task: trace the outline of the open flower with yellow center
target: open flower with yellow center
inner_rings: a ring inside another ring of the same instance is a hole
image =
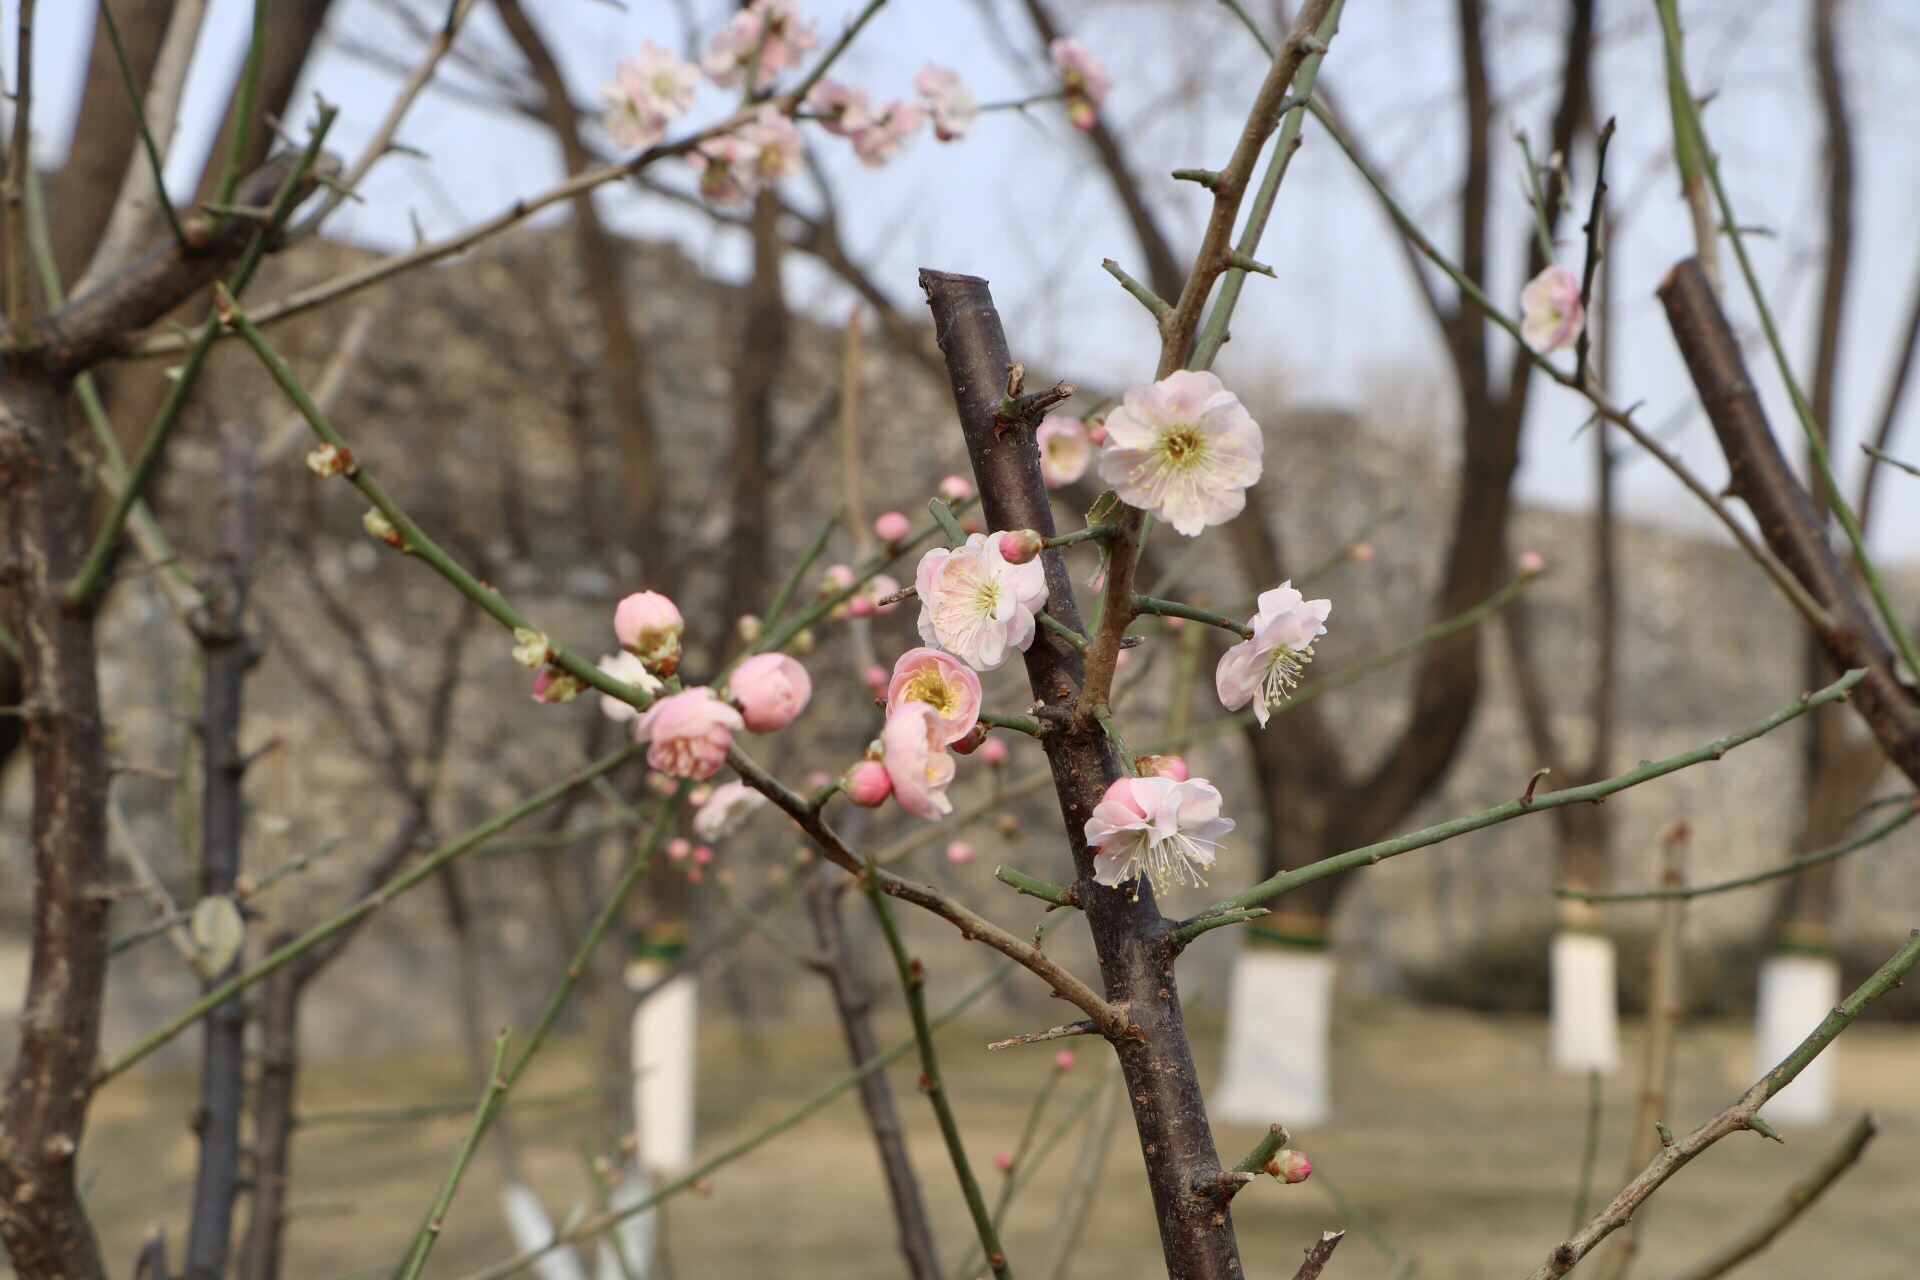
[[[937,649],[922,647],[909,650],[896,662],[887,689],[887,712],[890,717],[906,703],[917,702],[931,705],[938,717],[943,745],[965,738],[975,727],[982,699],[982,688],[978,677],[969,667]]]
[[[1181,370],[1155,383],[1128,390],[1121,407],[1110,413],[1098,472],[1124,502],[1152,514],[1185,536],[1196,536],[1207,526],[1225,523],[1244,509],[1244,490],[1261,478],[1263,442],[1260,430],[1240,401],[1212,373]]]
[[[1009,564],[1000,551],[998,537],[975,533],[960,548],[930,550],[922,559],[916,572],[916,586],[921,605],[918,628],[923,640],[960,658],[977,671],[992,671],[1003,665],[1014,650],[1025,651],[1032,643],[1036,628],[1034,613],[1045,605],[1047,591],[1043,567],[1038,559],[1023,565]]]
[[[1216,688],[1224,708],[1235,711],[1252,701],[1258,722],[1265,727],[1271,711],[1289,696],[1303,667],[1312,660],[1312,640],[1323,634],[1332,603],[1325,599],[1308,601],[1288,582],[1258,596],[1259,610],[1249,622],[1254,636],[1227,650],[1216,667]]]
[[[1220,817],[1222,795],[1205,779],[1178,780],[1157,777],[1122,777],[1110,785],[1083,828],[1086,841],[1099,849],[1094,864],[1096,883],[1113,887],[1146,874],[1161,892],[1175,884],[1205,884],[1201,873],[1215,863],[1219,839],[1235,828],[1234,821]]]

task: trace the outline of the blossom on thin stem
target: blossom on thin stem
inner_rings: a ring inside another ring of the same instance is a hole
[[[842,780],[842,785],[848,796],[855,804],[868,808],[879,807],[893,792],[893,783],[885,765],[879,760],[868,759],[860,762],[847,771]]]
[[[882,733],[883,762],[896,799],[906,811],[929,821],[937,821],[952,812],[952,804],[946,793],[955,775],[955,765],[942,740],[943,729],[937,712],[927,703],[911,701],[889,715]]]
[[[1076,482],[1084,475],[1092,458],[1092,444],[1083,420],[1062,415],[1047,415],[1036,430],[1035,439],[1039,452],[1042,478],[1047,487],[1057,489]]]
[[[649,694],[655,693],[664,687],[663,682],[649,673],[640,658],[624,650],[616,655],[604,656],[597,662],[598,669],[615,679]],[[616,722],[637,719],[642,713],[630,703],[603,692],[600,705],[603,714]]]
[[[1579,277],[1566,266],[1551,264],[1541,271],[1521,290],[1522,338],[1536,351],[1547,354],[1572,347],[1585,327],[1586,319]]]
[[[1036,630],[1034,614],[1045,605],[1047,593],[1044,571],[1037,560],[1024,565],[1010,565],[1001,553],[998,539],[975,533],[960,548],[929,550],[919,563],[915,582],[921,603],[919,631],[926,643],[944,648],[980,671],[992,671],[1003,665],[1013,650],[1025,651],[1031,644]]]
[[[1239,400],[1212,373],[1180,370],[1159,381],[1127,391],[1121,406],[1110,412],[1098,472],[1124,503],[1151,513],[1183,535],[1196,537],[1206,526],[1222,524],[1238,515],[1245,506],[1244,490],[1261,478],[1263,441],[1260,429]]]
[[[769,803],[765,796],[740,781],[735,780],[720,785],[699,808],[693,820],[693,831],[703,840],[711,842],[721,840],[737,832],[754,812]]]
[[[600,93],[607,106],[602,122],[612,140],[622,149],[641,150],[660,142],[670,125],[694,106],[701,71],[652,41],[645,41],[638,55],[622,61],[617,67],[615,82],[602,87]]]
[[[935,135],[942,142],[954,141],[964,136],[981,112],[973,95],[955,71],[929,62],[915,75],[914,90],[924,99],[931,114]]]
[[[1083,131],[1090,131],[1097,121],[1098,109],[1104,102],[1112,86],[1111,77],[1101,61],[1077,40],[1062,37],[1051,42],[1049,49],[1052,65],[1066,92],[1069,119],[1074,126]]]
[[[1284,701],[1295,686],[1302,668],[1313,658],[1312,641],[1323,633],[1332,602],[1325,599],[1308,601],[1288,582],[1258,596],[1258,611],[1249,623],[1254,635],[1229,649],[1216,666],[1216,689],[1223,706],[1233,712],[1252,700],[1259,725],[1265,727],[1272,709]]]
[[[982,687],[978,676],[966,665],[938,649],[923,647],[909,650],[897,660],[885,689],[889,719],[907,703],[921,703],[932,707],[939,718],[942,746],[965,738],[975,728],[982,699]]]
[[[635,741],[649,743],[648,762],[655,769],[669,776],[703,781],[717,774],[733,744],[733,735],[746,727],[741,714],[706,687],[696,687],[665,697],[654,703],[639,719],[635,728]]]
[[[646,591],[627,595],[615,606],[614,629],[622,648],[637,657],[647,670],[662,676],[671,676],[677,669],[685,621],[674,602],[659,592]]]
[[[765,653],[748,658],[737,667],[729,679],[728,688],[734,705],[740,710],[747,728],[757,734],[776,732],[784,728],[805,709],[811,697],[812,685],[809,673],[798,661],[783,653]]]
[[[866,90],[828,77],[818,81],[806,96],[806,106],[823,129],[837,136],[848,137],[869,122],[869,100]]]
[[[1175,883],[1205,884],[1201,873],[1215,863],[1219,838],[1234,829],[1234,821],[1220,817],[1221,795],[1211,783],[1199,777],[1180,782],[1166,777],[1120,778],[1111,784],[1085,824],[1084,837],[1099,850],[1094,862],[1096,883],[1113,887],[1146,874],[1162,892]]]
[[[866,123],[850,132],[849,136],[856,154],[867,168],[882,168],[926,120],[926,110],[915,104],[894,100],[873,114]]]
[[[734,87],[751,65],[754,69],[753,89],[757,94],[771,89],[783,71],[796,67],[801,57],[819,46],[813,25],[802,20],[796,0],[756,0],[747,8],[736,13],[714,39],[701,65],[711,80],[720,87]]]
[[[701,197],[719,206],[741,203],[778,183],[799,173],[803,165],[804,140],[796,127],[776,109],[769,105],[731,132],[704,139],[687,157],[687,164],[698,175]]]

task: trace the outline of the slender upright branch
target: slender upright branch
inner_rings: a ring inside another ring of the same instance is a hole
[[[27,175],[32,161],[33,22],[36,0],[19,0],[12,126],[4,185],[0,192],[4,207],[0,233],[5,239],[0,247],[5,275],[5,297],[10,347],[16,352],[28,345],[31,339],[32,299],[26,212]]]

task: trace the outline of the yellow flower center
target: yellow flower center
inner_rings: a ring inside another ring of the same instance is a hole
[[[943,717],[951,715],[958,709],[960,701],[959,691],[951,686],[937,669],[927,669],[919,672],[910,680],[905,692],[905,698],[910,701],[919,701],[933,706]]]
[[[1160,440],[1160,450],[1170,465],[1184,469],[1197,464],[1206,451],[1206,441],[1199,431],[1191,425],[1183,424],[1169,431]]]

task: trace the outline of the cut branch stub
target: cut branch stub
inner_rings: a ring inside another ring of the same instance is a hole
[[[1217,1177],[1221,1170],[1181,1013],[1166,920],[1159,914],[1150,885],[1104,886],[1093,881],[1093,853],[1083,836],[1084,825],[1109,784],[1122,775],[1120,757],[1095,721],[1064,717],[1040,740],[1050,763],[1074,862],[1075,892],[1088,920],[1109,1002],[1129,1008],[1129,1034],[1112,1039],[1126,1080],[1169,1273],[1190,1280],[1241,1280],[1241,1265],[1227,1205],[1194,1194],[1195,1181]],[[1028,431],[1000,431],[1006,372],[1013,363],[985,280],[923,269],[919,280],[927,292],[989,531],[1030,528],[1051,539],[1055,531],[1049,494],[1042,479],[1038,453]],[[1049,706],[1072,707],[1080,697],[1087,670],[1081,652],[1054,632],[1041,628],[1024,656],[1031,688]],[[1041,553],[1048,589],[1047,614],[1074,631],[1085,634],[1060,548]]]

